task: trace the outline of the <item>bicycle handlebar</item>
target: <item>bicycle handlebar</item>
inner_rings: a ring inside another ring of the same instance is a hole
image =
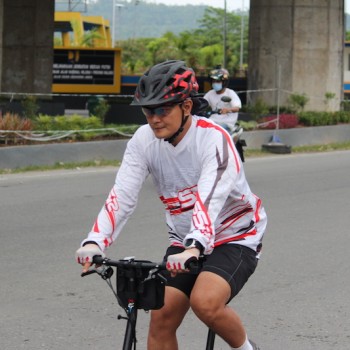
[[[133,258],[127,258],[119,260],[114,260],[107,258],[103,258],[100,256],[93,256],[93,263],[99,265],[118,267],[131,267],[145,269],[149,269],[166,270],[166,262],[154,262],[138,260],[134,260]],[[200,265],[197,259],[194,258],[189,260],[187,264],[187,268],[189,269],[191,274],[198,274]]]
[[[138,260],[134,260],[134,258],[127,258],[119,260],[113,260],[105,257],[99,256],[93,256],[93,264],[107,267],[101,272],[95,269],[89,270],[81,274],[81,278],[82,277],[95,273],[99,273],[104,280],[111,277],[114,271],[109,267],[127,267],[139,269],[143,269],[148,270],[155,269],[159,271],[166,270],[166,262],[154,262]],[[201,265],[199,261],[194,259],[190,259],[187,265],[190,274],[198,274],[200,270]]]
[[[160,263],[145,261],[136,260],[130,259],[114,260],[107,258],[103,258],[100,256],[94,256],[93,259],[93,263],[99,265],[111,266],[118,267],[126,267],[128,266],[138,268],[151,269],[155,268],[159,270],[165,270],[166,268],[166,263],[164,262]]]

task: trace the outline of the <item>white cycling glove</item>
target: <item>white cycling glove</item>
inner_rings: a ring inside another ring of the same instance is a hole
[[[93,257],[96,256],[102,256],[104,259],[105,255],[101,250],[98,245],[94,244],[87,244],[84,246],[79,248],[76,252],[75,256],[78,263],[83,265],[86,263],[93,263]]]
[[[177,254],[171,255],[168,256],[166,265],[168,270],[186,270],[190,267],[187,266],[189,262],[198,260],[199,254],[199,250],[195,249],[189,249]]]

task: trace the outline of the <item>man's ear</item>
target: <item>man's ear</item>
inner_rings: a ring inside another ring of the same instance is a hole
[[[190,99],[186,100],[182,105],[182,107],[185,113],[185,115],[189,115],[191,112],[193,105],[193,101]]]

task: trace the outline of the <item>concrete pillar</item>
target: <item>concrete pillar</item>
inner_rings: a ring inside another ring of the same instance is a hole
[[[305,108],[305,110],[339,110],[340,104],[343,97],[343,58],[344,36],[344,0],[250,0],[248,79],[248,86],[250,90],[265,89],[275,89],[280,86],[280,95],[271,91],[255,93],[250,93],[249,97],[253,104],[259,98],[264,100],[268,105],[277,105],[278,99],[282,105],[287,105],[290,94],[304,94],[310,99]],[[327,104],[326,94],[331,97],[333,93],[335,98],[329,98]]]
[[[2,71],[2,66],[3,48],[3,14],[4,0],[0,0],[0,93],[1,91]]]
[[[54,18],[54,0],[0,0],[0,92],[35,93],[51,93],[52,82],[53,46]]]

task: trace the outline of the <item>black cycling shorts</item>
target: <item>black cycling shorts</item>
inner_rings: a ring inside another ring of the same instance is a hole
[[[229,284],[231,288],[231,296],[230,300],[237,295],[254,271],[257,265],[258,260],[256,257],[256,252],[249,248],[238,244],[224,244],[215,248],[211,254],[204,257],[201,271],[208,271],[217,274],[226,280]],[[174,277],[171,277],[169,271],[162,272],[168,281],[167,285],[183,291],[189,298],[198,275],[184,273],[178,274]],[[167,250],[163,261],[167,261],[167,256],[182,252],[185,248],[170,246]]]

